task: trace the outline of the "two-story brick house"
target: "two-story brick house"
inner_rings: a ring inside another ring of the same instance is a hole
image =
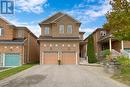
[[[25,27],[18,27],[14,25],[13,25],[6,20],[0,17],[0,68],[1,66],[4,67],[8,67],[19,66],[23,64],[34,62],[39,60],[39,45],[37,41],[37,37],[27,28]]]
[[[130,58],[130,41],[120,41],[115,38],[111,33],[109,30],[106,30],[102,28],[98,28],[86,38],[85,41],[88,42],[88,39],[90,35],[92,35],[94,40],[94,47],[95,53],[98,59],[101,60],[102,60],[103,52],[106,50],[110,50],[111,53],[113,57],[123,55],[121,54],[129,56]],[[125,51],[125,54],[124,53]]]
[[[81,40],[82,42],[83,38],[81,33],[81,37],[79,37],[80,35],[79,30],[79,26],[80,28],[81,23],[67,14],[59,12],[50,17],[40,23],[39,24],[41,28],[41,36],[39,37],[40,47],[40,63],[43,64],[57,64],[57,61],[60,60],[62,64],[78,64],[79,62],[80,47],[79,46]]]

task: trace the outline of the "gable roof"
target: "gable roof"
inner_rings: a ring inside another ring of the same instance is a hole
[[[92,35],[98,31],[106,30],[102,28],[97,28],[96,30],[92,32],[89,36],[84,39],[84,42],[86,40]]]
[[[60,12],[59,12],[57,13],[56,13],[49,17],[39,23],[40,24],[47,24],[54,20],[58,17],[64,14]]]
[[[65,16],[67,16],[73,20],[77,23],[82,24],[80,22],[71,16],[67,14],[60,12],[57,13],[51,16],[39,23],[40,24],[47,24],[54,23],[61,18]]]
[[[17,25],[15,29],[16,29],[20,30],[18,29],[24,30],[31,34],[31,35],[37,39],[38,37],[31,32],[27,27],[18,26]]]
[[[2,20],[8,24],[9,25],[14,25],[8,21],[4,18],[0,16],[0,20]]]
[[[20,26],[16,26],[9,22],[5,19],[0,16],[0,20],[2,20],[6,22],[11,28],[12,26],[12,29],[24,29],[25,30],[37,39],[38,37],[31,32],[27,27]]]

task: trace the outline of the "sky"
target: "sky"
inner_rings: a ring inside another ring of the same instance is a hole
[[[14,0],[15,2],[15,10],[14,14],[0,14],[0,16],[4,18],[13,24],[17,26],[25,26],[29,28],[35,35],[39,37],[40,33],[41,34],[39,25],[37,24],[39,23],[43,20],[47,18],[47,17],[52,15],[56,13],[57,12],[63,12],[68,14],[78,20],[82,23],[80,29],[80,31],[82,31],[86,32],[85,37],[86,37],[90,34],[97,28],[101,28],[102,26],[106,21],[105,14],[109,11],[111,10],[111,6],[109,4],[109,0]]]

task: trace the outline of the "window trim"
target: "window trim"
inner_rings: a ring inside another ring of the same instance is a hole
[[[59,25],[59,32],[60,34],[64,34],[65,30],[65,26],[62,24],[60,25]],[[63,28],[60,27],[61,26],[63,26]],[[62,30],[63,29],[63,32],[61,32]]]
[[[100,31],[100,36],[106,36],[107,34],[107,32],[105,31]]]
[[[49,35],[50,33],[50,29],[47,25],[44,29],[44,33],[45,35]],[[47,28],[47,32],[46,30]]]
[[[22,30],[18,30],[17,33],[17,37],[19,38],[23,38],[24,36],[24,31]]]
[[[72,34],[73,30],[73,26],[72,24],[68,24],[67,27],[67,33],[68,33]],[[68,26],[71,26],[72,28],[71,27],[71,32],[69,32]]]
[[[0,27],[0,32],[1,30],[0,35],[1,36],[5,35],[4,34],[4,30],[3,32],[4,28],[2,27]]]

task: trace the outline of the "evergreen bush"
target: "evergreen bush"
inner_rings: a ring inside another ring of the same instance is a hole
[[[97,61],[94,49],[94,40],[92,34],[88,39],[87,51],[88,61],[90,63],[96,63]]]

